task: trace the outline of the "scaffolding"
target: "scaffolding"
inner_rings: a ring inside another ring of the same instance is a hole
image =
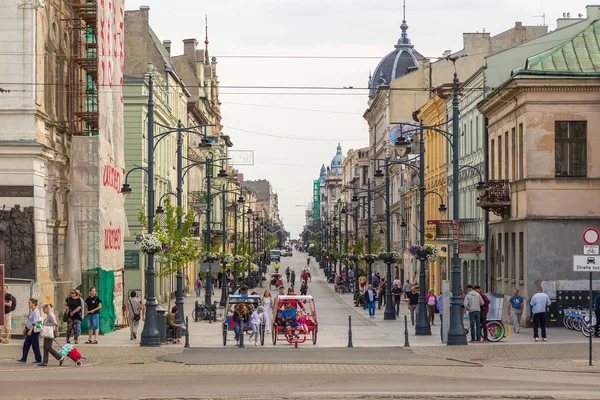
[[[97,0],[70,0],[70,5],[72,9],[71,30],[71,50],[70,87],[72,91],[71,100],[71,133],[76,136],[97,136],[99,131],[98,79],[98,31],[97,27],[98,13],[98,7]]]

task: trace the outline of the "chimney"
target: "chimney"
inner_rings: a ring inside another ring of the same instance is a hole
[[[600,6],[596,5],[589,5],[586,7],[586,11],[587,19],[594,21],[592,20],[595,20],[600,19]]]
[[[163,43],[164,48],[166,49],[170,57],[171,53],[171,41],[169,40],[164,40]]]
[[[523,25],[521,21],[516,21],[515,24],[515,29],[523,29]]]
[[[184,53],[188,58],[190,64],[194,69],[196,66],[196,48],[198,44],[198,41],[194,38],[190,39],[185,39],[183,40],[184,46]]]
[[[145,22],[148,23],[149,19],[149,13],[150,7],[146,5],[143,5],[139,7],[139,8],[142,13],[142,14],[144,17]]]

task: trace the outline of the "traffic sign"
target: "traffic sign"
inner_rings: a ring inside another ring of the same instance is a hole
[[[584,245],[583,248],[583,253],[586,255],[600,255],[600,245]]]
[[[587,245],[593,245],[597,243],[600,239],[600,235],[598,231],[593,228],[589,228],[584,231],[583,235],[583,239]]]
[[[573,271],[592,272],[596,272],[600,271],[600,256],[588,255],[573,255]]]

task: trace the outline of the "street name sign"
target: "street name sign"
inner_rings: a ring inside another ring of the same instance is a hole
[[[573,271],[590,272],[596,272],[600,271],[600,256],[588,255],[573,255]]]
[[[586,255],[600,255],[600,245],[584,245],[583,248],[583,253]]]

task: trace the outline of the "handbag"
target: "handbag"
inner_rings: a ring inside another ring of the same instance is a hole
[[[132,304],[131,299],[129,299],[129,301],[131,308],[133,312],[133,321],[139,321],[141,318],[140,314],[136,313],[135,314],[134,308]]]
[[[40,333],[42,332],[44,327],[43,322],[43,320],[39,319],[35,324],[33,328],[33,332],[36,333]]]
[[[54,339],[55,327],[53,326],[43,326],[40,336],[40,337],[45,338]]]
[[[62,317],[62,321],[66,323],[67,321],[68,323],[68,321],[70,310],[66,310],[63,315]]]

